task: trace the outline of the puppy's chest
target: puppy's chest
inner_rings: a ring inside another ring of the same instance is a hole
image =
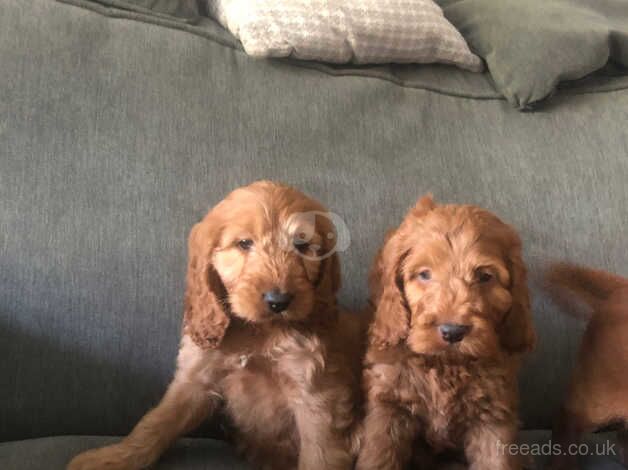
[[[408,381],[414,384],[414,394],[409,404],[409,409],[421,422],[421,427],[424,437],[433,448],[440,449],[462,446],[466,434],[470,427],[509,418],[504,415],[512,413],[508,407],[502,407],[503,397],[507,395],[508,382],[493,370],[465,365],[432,365],[419,362],[409,368],[412,376]]]
[[[300,399],[301,395],[308,386],[307,372],[316,368],[316,361],[308,352],[298,350],[282,351],[277,355],[275,349],[271,353],[252,351],[241,351],[231,356],[228,362],[230,366],[220,382],[227,410],[237,423],[249,427],[253,424],[247,422],[252,419],[264,426],[268,421],[288,423],[293,422],[291,404]]]
[[[253,403],[259,399],[260,395],[266,395],[270,390],[274,396],[283,395],[283,390],[287,381],[279,369],[277,361],[264,355],[244,351],[231,357],[228,360],[229,366],[221,381],[221,387],[227,400],[242,399],[251,395]]]
[[[220,382],[226,412],[237,427],[243,429],[256,429],[272,423],[276,426],[280,423],[287,424],[292,422],[292,413],[289,407],[289,398],[286,392],[286,379],[277,370],[276,363],[263,356],[252,354],[242,353],[230,359],[231,367]],[[268,432],[277,433],[282,430],[266,428]]]

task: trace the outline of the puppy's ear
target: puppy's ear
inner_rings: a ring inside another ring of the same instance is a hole
[[[187,283],[185,297],[184,326],[184,332],[188,333],[197,346],[203,349],[213,349],[218,347],[230,322],[226,309],[226,292],[218,274],[212,266],[212,253],[217,243],[218,236],[211,221],[212,213],[210,212],[204,220],[194,226],[190,233],[188,245],[188,254]]]
[[[318,287],[323,292],[332,297],[336,295],[341,286],[341,274],[339,258],[336,252],[332,254],[332,255],[322,260],[322,267],[321,280]]]
[[[377,256],[369,276],[369,284],[371,296],[371,301],[375,309],[374,320],[370,328],[370,342],[381,349],[394,346],[407,337],[409,329],[409,312],[403,294],[402,264],[405,258],[405,254],[400,252],[400,240],[401,234],[397,232],[388,233],[387,240]]]
[[[377,255],[369,276],[370,299],[375,308],[374,321],[370,328],[370,341],[379,348],[384,348],[396,345],[407,337],[409,330],[410,314],[404,294],[404,282],[402,273],[403,263],[410,252],[402,246],[405,234],[413,231],[417,222],[437,206],[431,194],[426,194],[410,209],[400,227],[396,230],[388,233],[383,247]]]
[[[512,306],[506,314],[499,330],[502,347],[512,353],[523,353],[532,351],[536,343],[536,337],[531,310],[530,296],[527,284],[527,272],[522,257],[521,243],[518,236],[515,236],[515,242],[508,255],[508,261],[511,280],[510,290],[512,298]]]
[[[413,208],[411,208],[408,214],[408,218],[412,217],[417,218],[421,217],[436,207],[436,204],[433,197],[432,193],[427,193],[419,199]]]

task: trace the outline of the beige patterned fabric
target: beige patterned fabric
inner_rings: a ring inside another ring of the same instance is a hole
[[[449,63],[473,71],[482,71],[483,65],[482,60],[471,52],[462,36],[444,16],[439,6],[431,0],[208,0],[210,13],[224,26],[240,39],[247,54],[258,57],[292,57],[304,60],[316,60],[335,63],[429,63],[436,62]]]

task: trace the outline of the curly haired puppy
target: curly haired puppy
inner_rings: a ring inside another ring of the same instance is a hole
[[[618,440],[621,447],[620,460],[628,467],[628,341],[628,279],[605,272],[564,263],[560,263],[551,267],[547,274],[547,284],[556,299],[571,312],[580,313],[574,300],[580,301],[588,308],[586,314],[589,320],[580,348],[577,366],[573,373],[571,384],[564,404],[554,429],[553,441],[561,445],[562,450],[568,450],[570,445],[578,444],[582,434],[612,425],[619,426]],[[550,464],[554,470],[572,470],[578,468],[578,458],[565,451],[565,455],[556,455]]]
[[[292,188],[266,181],[261,181],[233,191],[191,229],[183,328],[175,376],[160,404],[143,417],[130,434],[118,444],[86,452],[76,457],[69,465],[70,470],[107,469],[142,469],[151,465],[176,438],[193,429],[204,419],[220,413],[228,418],[235,431],[235,444],[257,468],[314,470],[351,468],[353,461],[350,443],[360,382],[359,325],[337,307],[335,296],[340,284],[339,262],[333,247],[335,230],[321,205]]]
[[[417,468],[433,468],[425,459],[440,452],[463,451],[472,470],[510,470],[519,468],[519,463],[505,452],[503,445],[514,442],[518,426],[517,373],[521,355],[532,349],[535,340],[520,239],[513,229],[485,210],[472,206],[450,205],[437,206],[430,196],[425,196],[412,208],[398,229],[390,233],[374,264],[370,277],[371,299],[375,309],[365,361],[364,380],[367,404],[360,455],[357,464],[357,470],[402,470],[414,462]]]

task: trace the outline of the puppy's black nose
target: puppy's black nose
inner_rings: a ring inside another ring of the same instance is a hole
[[[264,301],[265,301],[272,312],[276,313],[280,313],[286,310],[293,298],[292,294],[280,292],[279,290],[275,289],[265,293],[263,296]]]
[[[455,324],[444,324],[439,326],[439,330],[443,339],[448,342],[453,344],[461,341],[468,332],[470,331],[471,327],[467,325]]]

